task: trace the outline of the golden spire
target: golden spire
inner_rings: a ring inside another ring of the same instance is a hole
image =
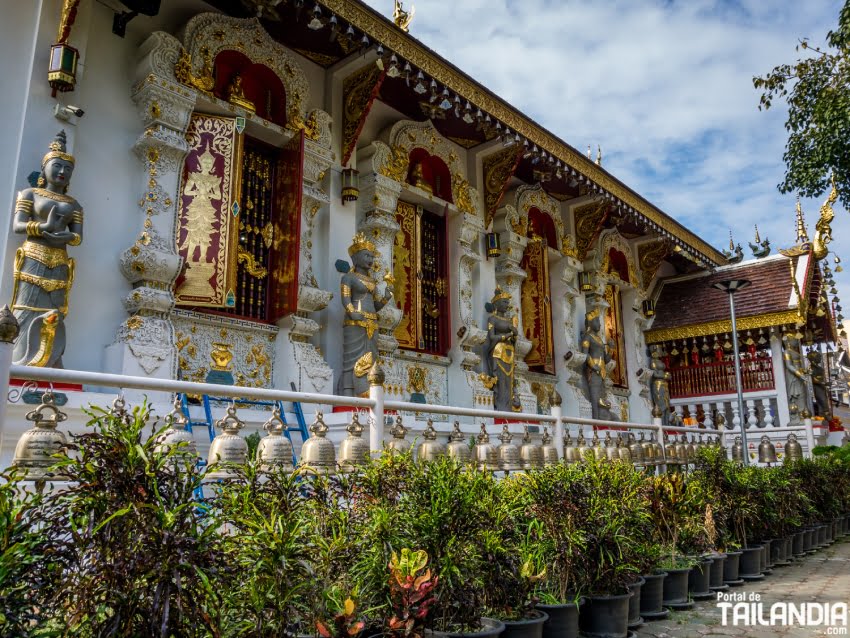
[[[402,30],[407,33],[415,13],[415,6],[411,4],[410,11],[404,10],[400,0],[394,0],[393,22]]]
[[[818,262],[827,256],[828,252],[828,245],[832,239],[832,234],[831,223],[834,217],[834,213],[832,206],[838,197],[834,176],[831,178],[832,188],[830,193],[827,199],[821,207],[819,218],[815,225],[816,234],[813,243],[813,255]]]
[[[761,241],[757,225],[755,225],[755,236],[754,240],[756,244],[760,244]]]
[[[601,145],[598,145],[598,150],[596,160],[596,164],[601,166],[602,164],[602,156]]]
[[[806,243],[810,241],[808,235],[804,219],[799,196],[797,196],[796,207],[796,240],[797,244]]]
[[[735,248],[731,228],[729,230],[729,248],[730,252],[734,252]]]

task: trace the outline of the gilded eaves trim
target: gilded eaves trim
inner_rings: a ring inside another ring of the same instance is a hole
[[[339,16],[398,54],[450,89],[497,118],[531,142],[577,170],[652,222],[681,240],[717,266],[727,263],[726,258],[717,250],[637,194],[565,142],[543,128],[475,81],[437,54],[398,28],[391,22],[369,7],[356,0],[319,0],[322,4]]]
[[[648,345],[678,339],[682,339],[731,332],[731,319],[725,319],[697,324],[651,330],[645,332],[645,340]],[[748,330],[796,323],[802,320],[796,309],[743,317],[736,317],[736,326],[739,333],[744,330]]]

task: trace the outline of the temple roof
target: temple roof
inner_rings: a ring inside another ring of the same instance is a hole
[[[656,343],[667,340],[727,332],[731,330],[730,309],[727,293],[714,288],[713,284],[724,280],[743,279],[751,281],[751,285],[735,293],[736,318],[739,330],[783,325],[811,320],[811,310],[815,308],[820,290],[821,277],[815,261],[809,254],[791,258],[781,255],[724,266],[715,270],[685,277],[676,277],[662,281],[655,308],[655,319],[651,329],[646,332],[647,343]]]

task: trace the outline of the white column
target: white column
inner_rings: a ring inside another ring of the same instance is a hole
[[[812,451],[816,445],[814,436],[813,423],[811,417],[809,417],[805,419],[804,418],[803,423],[805,427],[806,436],[808,447],[808,457],[811,458],[812,456]]]
[[[370,384],[369,396],[375,403],[370,412],[370,452],[373,457],[378,457],[381,453],[383,448],[384,432],[384,385],[385,375],[383,370],[377,362],[373,366],[369,373],[368,379]]]
[[[771,428],[775,426],[774,419],[772,412],[769,398],[763,398],[762,401],[765,416],[764,418],[765,428]]]
[[[4,305],[0,311],[0,452],[3,448],[3,439],[6,426],[6,416],[8,399],[9,379],[9,369],[11,365],[14,344],[19,332],[19,326],[17,320],[11,311],[8,305]]]
[[[705,417],[703,423],[704,427],[709,430],[714,430],[714,421],[712,415],[712,404],[708,403],[703,404],[704,413]]]
[[[778,418],[779,425],[783,426],[788,424],[790,420],[790,414],[788,406],[788,399],[785,381],[785,372],[781,339],[777,334],[770,334],[770,340],[771,352],[775,389],[777,394]]]
[[[564,448],[563,444],[564,428],[564,424],[562,420],[562,399],[557,390],[553,393],[551,409],[551,414],[556,420],[554,426],[554,442],[560,459],[564,459]]]
[[[754,400],[750,399],[746,401],[747,413],[748,411],[747,420],[747,425],[748,429],[753,429],[758,426],[758,422],[757,413]]]

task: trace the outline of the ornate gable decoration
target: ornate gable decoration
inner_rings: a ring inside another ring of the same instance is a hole
[[[373,170],[399,183],[405,183],[409,167],[409,155],[414,149],[421,148],[443,160],[451,173],[452,191],[455,206],[460,212],[484,219],[483,207],[478,190],[471,186],[466,179],[463,164],[449,141],[442,137],[430,121],[418,122],[403,120],[393,125],[388,134],[380,137],[387,139],[390,145],[379,141],[374,142],[376,150],[372,158]]]
[[[613,278],[622,281],[621,277],[615,272],[609,273],[610,267],[610,250],[613,248],[623,254],[627,260],[629,281],[621,283],[632,286],[637,289],[642,289],[641,280],[638,276],[632,251],[626,240],[622,237],[616,229],[611,229],[602,233],[600,237],[599,244],[600,248],[599,253],[600,265],[597,271],[604,277]]]
[[[591,203],[577,208],[574,212],[574,219],[576,242],[576,253],[579,260],[583,261],[601,229],[609,209],[607,202],[601,201]]]
[[[184,51],[175,68],[175,75],[180,82],[209,93],[207,83],[212,80],[212,63],[220,52],[227,50],[239,51],[248,57],[252,62],[265,65],[279,77],[284,86],[289,120],[303,123],[306,114],[305,107],[309,100],[309,84],[305,74],[293,55],[282,45],[273,39],[264,29],[257,18],[239,19],[216,13],[202,13],[190,19],[186,26],[183,41]],[[179,75],[187,75],[191,81],[187,82]]]
[[[669,244],[660,238],[659,240],[643,243],[638,246],[638,261],[640,266],[642,286],[644,290],[648,289],[662,262],[669,253]]]
[[[525,235],[529,229],[528,220],[529,212],[532,208],[536,208],[550,217],[555,227],[557,246],[551,246],[561,252],[564,233],[564,225],[560,213],[559,202],[546,192],[541,185],[537,184],[532,186],[524,185],[519,187],[516,192],[516,209],[518,213],[520,226],[525,229],[525,233],[518,233]]]

